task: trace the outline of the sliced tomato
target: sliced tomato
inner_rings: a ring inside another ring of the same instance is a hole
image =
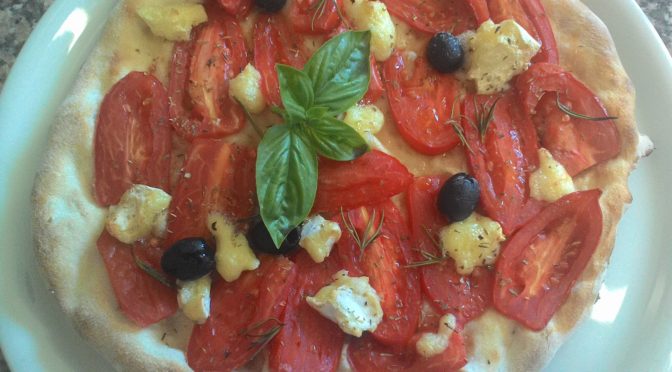
[[[244,111],[229,95],[229,81],[242,71],[248,62],[245,40],[239,25],[235,20],[227,16],[222,16],[197,29],[193,41],[188,43],[177,43],[174,50],[169,86],[171,102],[171,122],[177,133],[188,140],[200,137],[221,137],[240,131],[245,123]]]
[[[526,12],[529,19],[535,28],[541,44],[541,50],[532,60],[533,63],[544,63],[559,64],[559,55],[555,38],[548,16],[540,0],[520,0],[522,5]]]
[[[102,101],[95,132],[94,147],[95,174],[94,179],[94,191],[97,202],[102,206],[117,204],[123,194],[134,184],[143,184],[170,191],[169,186],[171,139],[171,130],[168,120],[168,99],[166,91],[160,81],[150,75],[138,72],[131,72],[113,86]]]
[[[362,251],[351,233],[347,233],[347,229],[343,228],[344,233],[337,246],[337,252],[345,269],[353,276],[367,275],[371,285],[381,298],[381,305],[384,315],[383,320],[372,334],[381,343],[398,346],[405,345],[416,330],[420,314],[421,296],[419,290],[419,281],[415,270],[404,267],[411,261],[412,256],[407,228],[398,210],[391,201],[372,207],[362,207],[346,212],[346,221],[339,221],[345,226],[346,222],[352,224],[361,239],[372,235],[383,222],[381,234]]]
[[[385,62],[383,75],[391,111],[397,128],[404,139],[414,150],[429,155],[435,155],[447,152],[453,148],[459,143],[459,139],[450,123],[452,112],[452,119],[458,118],[460,114],[460,108],[456,101],[460,93],[461,85],[452,74],[439,74],[432,69],[424,57],[418,57],[414,62],[408,61],[402,52],[397,51]]]
[[[427,33],[446,32],[450,32],[456,35],[468,30],[472,30],[476,29],[478,24],[488,18],[487,11],[487,7],[483,6],[483,0],[382,0],[386,5],[390,13],[407,23],[416,30]],[[478,14],[474,14],[475,10]]]
[[[590,190],[570,194],[549,205],[532,220],[509,239],[503,248],[496,264],[496,276],[494,290],[494,307],[505,315],[536,331],[543,329],[557,311],[565,302],[575,282],[586,266],[598,245],[602,230],[602,214],[599,202],[601,190]]]
[[[514,128],[511,112],[516,109],[518,98],[513,92],[502,96],[468,96],[463,103],[465,118],[463,122],[463,131],[471,151],[466,151],[468,164],[472,174],[479,182],[481,189],[481,206],[489,217],[499,222],[507,235],[513,232],[535,214],[540,208],[539,203],[529,198],[529,166],[522,150],[520,135]],[[493,119],[488,120],[489,113],[495,104]],[[485,128],[485,136],[483,136],[481,128]]]
[[[269,366],[272,371],[292,371],[296,370],[315,371],[336,371],[338,367],[345,335],[334,322],[329,320],[310,307],[305,300],[305,296],[313,296],[322,288],[333,281],[332,276],[341,268],[337,257],[333,254],[322,263],[315,263],[303,249],[295,258],[298,275],[291,292],[285,312],[281,319],[284,325],[281,331],[270,344]]]
[[[252,6],[252,0],[217,0],[220,5],[229,15],[236,16],[242,16],[247,14],[250,10]]]
[[[325,159],[320,159],[318,181],[318,188],[313,210],[318,211],[338,212],[340,208],[348,209],[364,205],[379,203],[406,190],[407,186],[412,182],[413,176],[404,165],[395,158],[379,151],[373,150],[351,162],[338,162]]]
[[[593,166],[610,159],[620,153],[620,138],[618,130],[613,120],[596,121],[581,119],[568,115],[559,109],[557,101],[568,107],[574,112],[591,117],[602,118],[609,116],[606,109],[598,97],[593,92],[570,73],[555,64],[539,63],[534,65],[519,77],[516,83],[522,101],[527,111],[532,117],[539,134],[541,145],[550,151],[555,159],[562,164],[572,177]]]
[[[510,19],[514,20],[536,39],[539,39],[536,29],[529,18],[521,3],[522,0],[487,0],[490,15],[494,23],[500,23],[505,20]]]
[[[481,315],[492,303],[493,272],[487,268],[477,268],[470,276],[463,276],[457,273],[454,261],[450,259],[440,263],[420,267],[423,290],[437,311],[443,314],[450,312],[457,316],[459,324],[463,324]],[[443,181],[437,177],[420,177],[410,186],[407,195],[407,209],[410,220],[413,246],[420,251],[426,252],[436,256],[441,256],[441,251],[437,244],[440,229],[448,224],[444,217],[440,215],[436,206],[438,194]],[[422,255],[416,255],[416,261],[423,261]]]
[[[166,247],[178,240],[189,237],[206,237],[210,235],[207,224],[208,213],[213,212],[222,213],[234,220],[249,218],[255,213],[256,206],[255,187],[255,151],[249,148],[212,139],[199,139],[192,143],[172,199],[169,211],[168,232]]]
[[[138,267],[133,256],[133,246],[121,243],[104,230],[97,241],[97,248],[103,260],[117,301],[122,312],[130,320],[138,326],[143,328],[162,320],[174,314],[178,309],[176,291],[164,285]]]
[[[371,77],[369,87],[367,92],[363,98],[363,102],[366,104],[370,104],[375,102],[382,96],[384,92],[384,88],[378,67],[374,56],[372,54],[370,57],[370,65]]]
[[[279,320],[281,314],[284,310],[289,292],[296,275],[296,266],[285,257],[275,256],[263,256],[261,266],[257,270],[244,272],[239,279],[230,283],[220,280],[214,281],[212,290],[211,315],[203,325],[196,325],[192,332],[187,349],[187,360],[190,367],[197,371],[231,371],[244,365],[260,351],[270,340],[271,335],[281,329],[282,324]]]
[[[306,60],[306,54],[303,50],[302,43],[303,38],[292,32],[286,22],[284,17],[277,15],[273,15],[261,14],[254,26],[254,62],[262,77],[262,91],[269,104],[280,107],[282,103],[280,96],[278,79],[275,67],[277,63],[290,65],[296,68],[302,68]]]
[[[289,11],[288,16],[296,32],[310,34],[325,34],[330,32],[339,27],[342,22],[340,16],[343,0],[292,0],[289,5]]]

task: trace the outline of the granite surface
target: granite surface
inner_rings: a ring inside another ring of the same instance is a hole
[[[0,92],[8,73],[15,60],[17,55],[36,23],[49,6],[54,0],[0,0]],[[672,3],[668,0],[636,0],[651,20],[663,39],[669,50],[672,51]],[[0,351],[0,372],[7,372],[8,368]]]

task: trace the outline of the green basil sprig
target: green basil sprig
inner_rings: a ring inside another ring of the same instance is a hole
[[[276,65],[284,110],[276,109],[285,122],[268,129],[259,145],[256,166],[257,192],[261,216],[276,246],[280,246],[289,232],[305,220],[313,206],[316,193],[318,172],[317,155],[340,161],[354,160],[369,150],[365,140],[352,128],[335,117],[362,99],[368,88],[370,80],[370,33],[349,31],[332,38],[317,51],[306,64],[303,71],[281,64]]]

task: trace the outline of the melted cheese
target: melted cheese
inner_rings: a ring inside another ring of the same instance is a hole
[[[329,255],[334,245],[341,237],[341,230],[338,223],[324,219],[321,215],[316,215],[308,220],[303,226],[301,233],[301,237],[299,245],[307,251],[313,260],[317,263],[323,262]]]
[[[498,256],[500,245],[505,239],[501,226],[497,222],[473,212],[468,218],[462,221],[455,222],[441,229],[440,235],[442,250],[448,255],[455,260],[457,272],[463,275],[471,274],[475,267],[493,264]]]
[[[177,282],[180,288],[178,292],[178,304],[185,316],[195,322],[201,324],[205,322],[209,316],[210,312],[210,297],[211,279],[209,275],[207,275],[194,281]]]
[[[439,320],[439,327],[436,333],[423,333],[416,343],[416,349],[419,355],[425,358],[429,358],[443,353],[449,346],[451,336],[455,329],[457,324],[455,316],[451,314],[446,314]]]
[[[370,284],[368,277],[349,277],[347,271],[343,270],[334,275],[334,282],[324,287],[313,297],[306,297],[307,303],[325,317],[336,323],[346,333],[356,337],[360,337],[364,331],[374,331],[382,320],[383,314],[379,296]]]
[[[184,41],[189,40],[192,28],[207,21],[207,15],[205,9],[202,5],[187,1],[171,0],[163,0],[159,1],[145,1],[140,3],[136,11],[151,30],[153,34],[171,41]]]
[[[385,4],[379,1],[357,0],[347,0],[342,3],[346,14],[351,19],[355,28],[359,30],[371,30],[371,52],[377,61],[384,61],[388,59],[393,52],[396,42],[396,37],[395,26]]]
[[[468,41],[468,60],[467,77],[475,82],[479,94],[490,94],[502,91],[508,88],[508,82],[514,77],[527,69],[533,56],[539,51],[540,45],[525,29],[512,20],[506,20],[498,25],[489,20],[480,25],[478,30]]]
[[[540,148],[538,152],[539,154],[539,168],[530,175],[530,196],[538,200],[553,202],[570,193],[576,191],[572,178],[561,164],[555,160],[550,152],[544,148]]]
[[[224,280],[228,282],[232,282],[239,278],[243,271],[255,270],[261,264],[250,247],[246,237],[237,231],[234,225],[228,221],[225,217],[220,214],[210,214],[208,220],[208,225],[212,234],[215,236],[217,246],[215,258],[217,270]]]
[[[119,204],[110,207],[106,222],[106,228],[109,233],[120,241],[127,244],[131,244],[140,239],[150,236],[154,230],[157,236],[161,236],[165,230],[167,216],[166,212],[171,200],[171,196],[160,189],[144,185],[134,185],[122,195]]]
[[[236,99],[251,113],[257,114],[263,111],[267,105],[261,89],[261,73],[251,64],[247,64],[244,70],[233,79],[230,81],[229,94]]]

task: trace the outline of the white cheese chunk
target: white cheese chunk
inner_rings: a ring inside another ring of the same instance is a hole
[[[506,20],[499,24],[495,24],[490,19],[480,25],[478,30],[468,41],[468,60],[467,77],[475,82],[479,94],[490,94],[506,90],[509,86],[509,81],[515,76],[526,70],[530,66],[530,61],[537,53],[541,46],[525,29],[512,20]]]
[[[233,79],[230,81],[229,94],[236,99],[251,113],[255,113],[256,114],[262,112],[266,106],[266,102],[261,89],[261,73],[251,64],[247,64],[244,70]]]
[[[451,314],[446,314],[440,319],[439,326],[437,333],[426,332],[422,334],[416,343],[416,349],[419,355],[425,358],[429,358],[443,353],[449,346],[451,337],[457,324],[455,316]]]
[[[395,26],[385,4],[379,1],[357,0],[347,0],[343,2],[344,10],[348,18],[351,19],[354,27],[359,30],[371,30],[371,52],[377,61],[384,61],[388,59],[393,51],[396,43],[396,35]]]
[[[385,122],[385,117],[381,110],[376,105],[354,105],[347,110],[343,118],[343,122],[355,129],[360,135],[364,136],[366,132],[373,134],[380,132]]]
[[[494,263],[499,253],[500,243],[506,239],[499,223],[476,213],[472,213],[468,218],[462,221],[455,222],[441,229],[440,234],[441,244],[443,252],[455,260],[457,272],[463,275],[471,274],[475,267],[489,265]]]
[[[171,196],[162,190],[144,185],[134,185],[122,195],[119,204],[110,207],[106,220],[106,227],[108,232],[120,241],[127,244],[131,244],[140,239],[150,236],[154,230],[157,236],[161,235],[165,229],[167,214],[166,212],[171,200]]]
[[[191,281],[177,281],[180,288],[178,292],[178,304],[185,316],[195,322],[202,324],[206,321],[210,313],[210,299],[211,279],[209,275],[207,275],[199,279]]]
[[[369,283],[369,277],[349,277],[347,271],[343,270],[334,275],[334,282],[324,287],[313,297],[305,298],[308,304],[327,318],[338,324],[342,331],[353,336],[360,337],[364,331],[374,331],[382,320],[383,314],[379,296]]]
[[[334,245],[340,238],[342,233],[338,223],[324,219],[321,215],[316,215],[305,222],[301,231],[301,237],[299,245],[304,248],[315,262],[320,263],[324,261],[329,255]]]
[[[197,25],[206,22],[208,18],[203,5],[192,2],[194,1],[174,0],[144,1],[137,7],[136,12],[148,26],[153,34],[171,41],[184,41],[189,40],[192,28]]]
[[[224,280],[228,282],[232,282],[239,278],[243,271],[255,270],[259,267],[260,262],[256,257],[250,246],[246,237],[236,230],[235,226],[222,215],[217,213],[209,214],[208,223],[209,228],[216,240],[217,247],[215,256],[216,266],[217,270]]]
[[[530,196],[535,199],[549,202],[553,202],[566,195],[576,191],[575,186],[571,177],[563,166],[553,158],[552,154],[544,148],[540,148],[538,152],[539,156],[539,168],[530,175]]]

